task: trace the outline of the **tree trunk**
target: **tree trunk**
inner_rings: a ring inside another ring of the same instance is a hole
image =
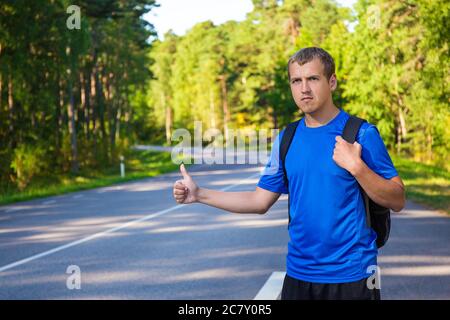
[[[165,130],[166,142],[169,146],[171,143],[172,128],[173,122],[173,114],[172,110],[170,106],[168,106],[166,97],[164,93],[161,93],[161,102],[165,109]]]
[[[97,106],[98,118],[100,122],[99,124],[100,128],[102,148],[103,148],[103,156],[108,157],[107,150],[107,144],[106,146],[107,141],[105,123],[105,107],[104,94],[101,76],[100,72],[102,71],[98,70],[97,69],[96,76],[96,80],[97,102]],[[110,159],[106,158],[107,162]]]
[[[230,120],[230,116],[227,99],[228,101],[227,93],[226,80],[225,75],[223,75],[219,76],[222,92],[222,102],[224,118],[224,133],[226,138],[228,135],[228,127]]]
[[[125,94],[124,107],[125,113],[124,117],[125,127],[125,135],[126,137],[130,137],[130,122],[132,114],[131,115],[131,110],[129,100],[129,93],[128,86],[125,86]]]
[[[272,114],[273,128],[277,129],[278,127],[278,118],[277,113],[275,108],[272,109]]]
[[[401,128],[400,124],[396,120],[396,141],[397,151],[397,155],[400,155],[401,153],[402,145]]]
[[[84,110],[85,112],[84,118],[85,117],[86,139],[90,141],[90,126],[91,106],[91,99],[90,95],[91,89],[91,76],[89,71],[88,73],[84,80],[85,80],[85,84],[84,86],[86,98],[86,106]]]
[[[171,107],[166,105],[166,120],[165,124],[166,132],[166,140],[168,145],[172,144],[171,143],[172,128],[173,122],[173,112]]]
[[[211,128],[216,128],[216,115],[214,99],[212,90],[210,90],[210,114],[211,124],[210,122]]]
[[[92,131],[94,138],[94,144],[96,144],[96,134],[97,130],[96,121],[96,112],[97,104],[95,103],[97,99],[96,93],[95,78],[95,66],[91,73],[90,86],[91,107],[90,112],[90,119],[92,126]]]
[[[79,167],[78,160],[77,143],[77,139],[75,123],[75,106],[73,90],[72,84],[70,78],[68,87],[69,91],[69,102],[67,106],[69,132],[71,144],[71,172],[74,174],[78,173]]]
[[[289,34],[292,46],[295,46],[297,38],[298,38],[299,34],[299,30],[300,26],[299,23],[296,18],[297,17],[289,17],[287,24],[287,33]]]
[[[427,157],[429,162],[433,161],[433,139],[432,135],[430,131],[433,129],[429,128],[427,136],[427,150],[428,148]]]
[[[0,71],[0,112],[4,111],[3,110],[3,98],[2,100],[3,92],[3,81],[2,74]],[[2,52],[2,46],[0,42],[0,57]]]
[[[11,138],[11,144],[10,142],[11,147],[14,147],[14,139],[12,139],[14,132],[14,109],[13,90],[13,86],[11,74],[9,74],[8,81],[8,102],[9,122],[9,135]]]
[[[2,79],[2,75],[0,72],[0,112],[3,108],[2,97],[3,92],[2,90],[3,86]]]
[[[63,116],[62,116],[64,108],[64,99],[63,82],[61,79],[60,75],[58,73],[58,100],[57,104],[55,117],[56,127],[56,146],[57,154],[58,154],[57,158],[59,158],[62,145],[62,132]]]
[[[108,77],[105,77],[105,84],[107,104],[109,106],[107,114],[108,116],[109,131],[110,155],[110,160],[114,159],[115,155],[116,139],[115,141],[116,136],[117,114],[117,107],[118,102],[115,97],[114,92],[114,88],[113,83],[114,75],[113,73],[109,73]]]
[[[399,96],[397,92],[396,97],[397,95],[398,113],[398,118],[396,122],[397,128],[396,137],[397,135],[397,154],[400,154],[401,152],[403,142],[406,141],[406,137],[407,133],[406,126],[405,118],[402,109],[403,105],[403,101],[400,95]]]
[[[122,107],[121,102],[119,102],[117,111],[116,120],[116,126],[115,141],[119,141],[120,139],[120,123],[121,119]]]
[[[399,111],[399,117],[401,132],[403,141],[407,140],[406,139],[407,133],[406,123],[404,115],[401,109]]]
[[[88,89],[87,91],[86,89],[86,82],[83,71],[81,71],[80,74],[80,95],[81,107],[81,111],[83,114],[84,119],[83,120],[82,125],[85,137],[89,136],[88,135],[88,121],[86,121],[86,118],[88,118],[87,96]]]

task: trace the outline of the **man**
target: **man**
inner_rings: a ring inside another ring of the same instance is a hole
[[[180,169],[184,179],[175,182],[173,192],[177,203],[189,203],[198,202],[236,213],[265,213],[277,200],[281,193],[290,193],[290,216],[287,270],[282,289],[281,299],[380,299],[380,290],[368,286],[367,281],[377,263],[376,233],[366,225],[366,217],[363,199],[358,183],[373,201],[396,212],[401,211],[405,203],[404,186],[392,162],[376,127],[368,123],[363,123],[353,144],[346,142],[341,136],[349,115],[334,105],[331,95],[337,85],[334,62],[331,56],[321,48],[312,47],[302,49],[289,59],[288,66],[290,88],[296,104],[305,115],[298,126],[285,161],[289,187],[284,182],[282,165],[279,161],[277,141],[274,146],[271,158],[266,169],[277,163],[275,172],[263,174],[255,190],[250,192],[224,192],[199,188],[181,164]],[[282,138],[284,130],[278,136],[278,144]]]

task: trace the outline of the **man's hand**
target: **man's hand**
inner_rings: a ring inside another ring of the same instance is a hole
[[[174,185],[173,190],[173,194],[175,199],[177,203],[187,204],[199,201],[198,200],[198,192],[199,188],[192,178],[185,169],[184,164],[180,164],[180,171],[183,177],[183,180],[177,180]]]
[[[350,172],[353,175],[355,175],[360,167],[362,162],[361,155],[362,146],[356,141],[352,144],[351,144],[346,141],[340,136],[336,136],[336,142],[333,154],[333,159],[336,163],[336,164]]]
[[[355,141],[352,145],[344,140],[341,136],[337,136],[333,156],[333,160],[341,167],[349,171],[356,179],[368,195],[374,202],[387,208],[390,208],[396,212],[400,211],[404,208],[405,202],[405,196],[403,183],[398,176],[390,179],[385,179],[377,174],[368,167],[361,158],[361,154],[362,148],[360,144]]]
[[[273,204],[279,197],[280,193],[275,193],[258,187],[253,191],[229,192],[198,187],[186,170],[183,164],[180,167],[180,171],[184,179],[176,181],[173,187],[173,195],[177,203],[182,204],[187,204],[196,202],[208,205],[234,213],[243,213],[264,214]]]

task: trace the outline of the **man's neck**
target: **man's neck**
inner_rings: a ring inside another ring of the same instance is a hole
[[[312,127],[310,128],[319,127],[325,125],[333,119],[339,114],[340,110],[333,104],[332,103],[329,107],[325,107],[318,110],[316,112],[305,114],[305,123],[307,127]]]

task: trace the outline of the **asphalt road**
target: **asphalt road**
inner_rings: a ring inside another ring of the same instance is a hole
[[[287,230],[287,197],[283,196],[266,215],[237,215],[203,205],[177,205],[172,198],[172,183],[181,177],[177,172],[158,177],[102,188],[0,207],[0,299],[253,299],[273,272],[284,271],[288,237]],[[450,218],[408,202],[407,208],[393,217],[393,228],[390,240],[380,255],[382,299],[450,299]],[[248,165],[200,165],[189,168],[189,172],[201,186],[232,191],[253,190],[258,180],[260,167]],[[81,289],[71,287],[74,275],[67,272],[69,266],[78,266]]]

